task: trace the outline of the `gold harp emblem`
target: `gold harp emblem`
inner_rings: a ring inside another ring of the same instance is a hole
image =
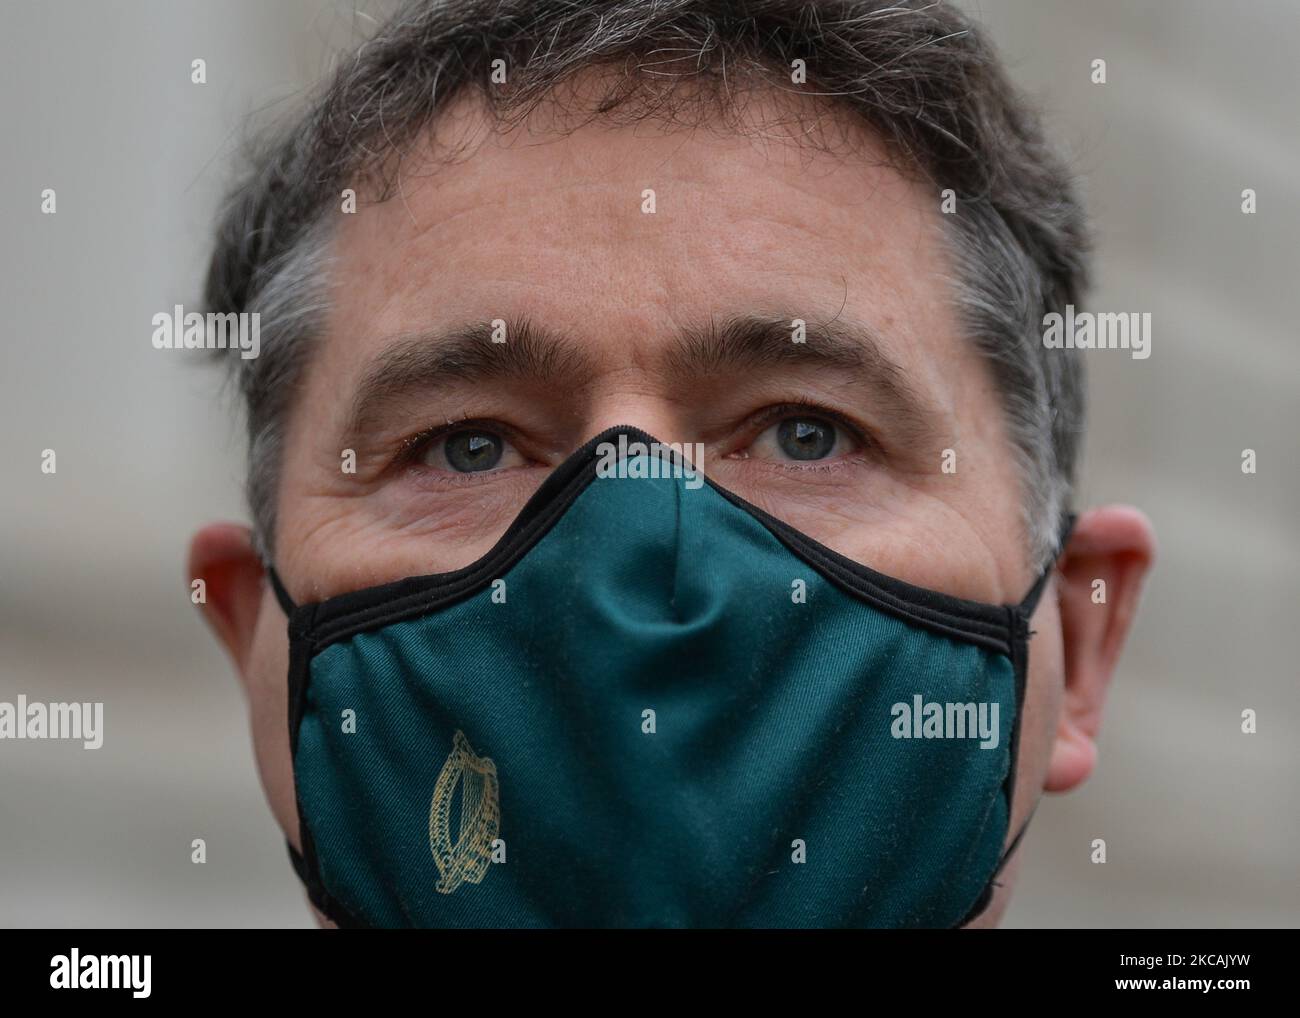
[[[429,823],[430,848],[440,876],[435,889],[442,894],[451,894],[466,881],[476,884],[481,882],[491,862],[492,842],[497,839],[499,828],[499,805],[497,771],[492,759],[476,755],[463,733],[457,730],[454,737],[453,747],[438,776],[431,804]],[[454,842],[451,833],[451,815],[458,788],[460,793],[458,830]]]

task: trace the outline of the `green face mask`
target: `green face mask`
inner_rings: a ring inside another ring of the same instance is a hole
[[[1026,671],[1028,619],[1047,574],[1019,606],[980,604],[912,586],[852,562],[696,474],[684,460],[648,454],[651,437],[622,427],[599,435],[552,473],[490,553],[463,570],[405,580],[296,607],[272,571],[275,590],[290,617],[289,720],[302,852],[289,851],[316,907],[342,926],[529,927],[947,927],[966,923],[987,906],[1008,832]]]

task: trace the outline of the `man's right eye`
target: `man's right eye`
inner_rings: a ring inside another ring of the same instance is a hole
[[[413,458],[414,462],[429,468],[460,474],[482,473],[524,465],[527,461],[505,438],[491,431],[476,428],[451,431],[435,436],[428,440]]]

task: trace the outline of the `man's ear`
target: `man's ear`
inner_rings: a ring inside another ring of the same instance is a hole
[[[192,589],[194,580],[203,580],[206,602],[201,604],[205,618],[229,653],[242,679],[246,674],[264,590],[264,568],[253,546],[251,530],[238,524],[220,523],[206,526],[194,534],[190,546],[188,567]]]
[[[1106,693],[1139,602],[1142,583],[1155,557],[1155,539],[1150,521],[1136,508],[1115,505],[1091,509],[1080,515],[1059,561],[1055,579],[1061,618],[1064,676],[1063,704],[1044,787],[1047,792],[1072,790],[1088,778],[1096,764],[1096,745]]]

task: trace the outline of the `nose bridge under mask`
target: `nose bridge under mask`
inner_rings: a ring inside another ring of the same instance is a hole
[[[582,599],[601,608],[607,617],[592,622],[615,624],[632,617],[644,624],[674,625],[689,621],[693,603],[687,588],[691,574],[683,569],[683,557],[698,551],[685,546],[691,523],[683,518],[691,492],[685,490],[683,481],[658,468],[667,464],[656,457],[638,456],[620,462],[629,469],[619,475],[595,479],[559,526],[581,532],[581,551],[570,562],[569,584],[582,584],[598,596]]]
[[[633,621],[649,628],[661,627],[666,639],[677,640],[710,633],[726,621],[723,606],[746,599],[744,570],[739,570],[728,549],[735,539],[753,541],[760,527],[752,521],[735,519],[716,490],[691,481],[672,461],[652,456],[634,456],[625,461],[628,470],[615,477],[598,477],[569,511],[561,526],[575,533],[574,542],[582,550],[567,563],[568,585],[580,584],[587,590],[581,601],[598,606],[602,616],[592,621],[613,627]]]

